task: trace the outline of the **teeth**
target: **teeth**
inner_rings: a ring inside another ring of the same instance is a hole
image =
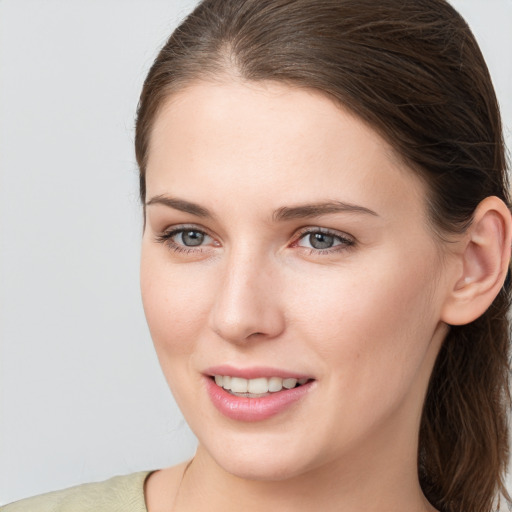
[[[248,380],[243,378],[233,377],[231,379],[231,391],[238,393],[246,393],[248,390]]]
[[[267,378],[257,378],[255,379],[250,379],[248,382],[248,392],[254,394],[263,394],[269,392],[269,386]]]
[[[276,377],[271,377],[269,380],[268,386],[269,392],[277,392],[281,390],[282,389],[283,379]]]
[[[292,378],[288,378],[283,380],[283,387],[287,389],[291,389],[295,387],[297,383],[297,379]]]
[[[299,385],[305,384],[309,379],[305,378],[301,379],[289,378],[283,379],[278,377],[249,379],[227,376],[215,375],[214,378],[217,385],[236,394],[242,394],[247,393],[253,395],[264,395],[269,392],[273,393],[281,391],[283,388],[287,389],[291,389]]]

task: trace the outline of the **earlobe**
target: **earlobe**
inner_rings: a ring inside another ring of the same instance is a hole
[[[457,268],[462,269],[454,279],[449,295],[443,309],[442,320],[449,325],[463,325],[471,322],[483,314],[492,303],[503,285],[508,269],[511,251],[512,223],[511,215],[505,203],[499,198],[492,196],[485,199],[480,203],[475,211],[473,221],[466,233],[461,251],[456,257],[461,260]]]

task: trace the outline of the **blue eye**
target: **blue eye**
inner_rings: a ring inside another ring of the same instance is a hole
[[[317,229],[315,230],[310,229],[301,235],[297,243],[297,246],[311,249],[317,251],[327,251],[330,249],[338,250],[352,246],[355,242],[352,238],[331,232]]]
[[[311,246],[316,249],[327,249],[333,247],[335,244],[335,237],[324,233],[316,232],[318,233],[312,233],[307,236],[307,240]]]
[[[215,242],[213,238],[205,232],[192,227],[181,227],[163,233],[157,236],[156,240],[161,243],[168,245],[172,249],[176,251],[190,251],[196,249],[200,250],[203,246],[215,244]]]
[[[210,238],[206,234],[200,231],[196,230],[183,230],[174,235],[175,241],[185,246],[190,247],[198,246],[202,245],[206,238]]]

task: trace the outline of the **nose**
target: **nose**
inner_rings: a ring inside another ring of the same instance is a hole
[[[233,254],[225,264],[223,272],[219,276],[216,296],[211,313],[211,321],[212,329],[218,336],[232,343],[243,343],[251,339],[270,339],[275,338],[281,334],[285,327],[285,319],[283,310],[280,303],[280,292],[278,284],[276,265],[267,259],[257,257],[248,250],[246,254]]]

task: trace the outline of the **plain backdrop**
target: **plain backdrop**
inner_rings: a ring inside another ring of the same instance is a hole
[[[191,0],[0,0],[0,504],[43,492],[144,469],[154,469],[176,463],[194,454],[195,441],[176,407],[160,371],[144,319],[138,284],[139,244],[141,233],[141,211],[138,203],[137,172],[133,151],[134,113],[143,79],[159,47],[195,2]],[[486,56],[502,107],[509,148],[512,137],[512,0],[453,0],[474,31]]]

